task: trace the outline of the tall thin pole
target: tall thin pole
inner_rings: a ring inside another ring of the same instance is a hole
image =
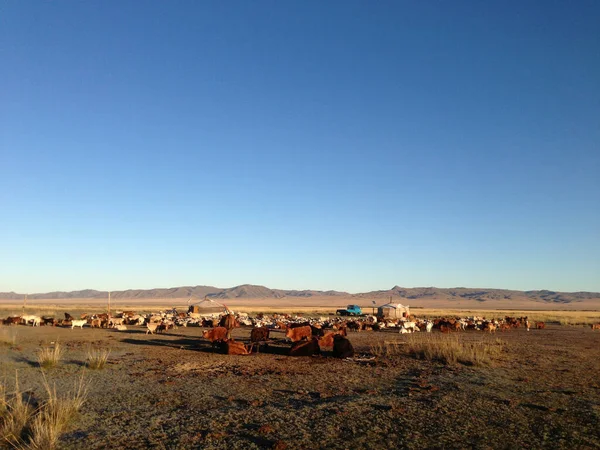
[[[25,309],[27,301],[27,299],[28,295],[26,294],[25,293],[24,300],[22,310],[22,315],[26,314],[25,313]]]

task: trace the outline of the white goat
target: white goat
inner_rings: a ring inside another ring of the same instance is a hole
[[[71,328],[73,329],[76,327],[80,327],[82,330],[83,326],[87,323],[87,320],[86,319],[83,319],[79,320],[72,320],[72,324]]]

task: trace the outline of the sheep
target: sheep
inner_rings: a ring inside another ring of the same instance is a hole
[[[71,330],[72,328],[73,330],[76,326],[81,328],[82,330],[83,326],[87,323],[87,320],[83,319],[79,320],[72,320]]]

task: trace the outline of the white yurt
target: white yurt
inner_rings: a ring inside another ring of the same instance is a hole
[[[188,313],[191,315],[206,316],[219,316],[231,312],[227,306],[213,299],[207,298],[195,303],[191,303],[192,298],[188,302]]]
[[[387,303],[377,308],[377,317],[380,318],[398,319],[405,318],[410,316],[409,306],[406,306],[399,303]]]

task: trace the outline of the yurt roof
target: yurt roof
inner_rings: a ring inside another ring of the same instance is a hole
[[[409,307],[407,305],[403,305],[399,303],[397,304],[388,303],[378,307],[381,308],[390,308],[394,309],[403,308]]]
[[[210,310],[228,311],[229,309],[227,306],[213,299],[206,298],[194,303],[189,303],[189,306],[196,306],[200,309],[207,310],[212,309]]]

